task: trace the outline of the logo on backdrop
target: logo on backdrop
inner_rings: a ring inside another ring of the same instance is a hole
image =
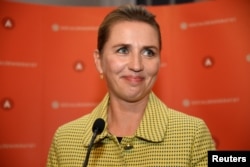
[[[180,29],[184,30],[188,30],[186,29],[190,28],[202,27],[207,26],[213,26],[221,24],[225,24],[234,23],[238,20],[237,19],[236,17],[229,17],[227,18],[219,18],[211,20],[205,20],[197,22],[188,22],[190,23],[185,22],[181,22],[180,25]]]
[[[248,55],[247,53],[246,60],[248,62],[250,62],[250,52]]]
[[[98,26],[90,26],[74,25],[62,25],[55,23],[51,25],[51,29],[53,32],[66,31],[96,31],[98,30]]]
[[[206,56],[202,61],[203,66],[206,68],[210,68],[214,66],[214,59],[210,56]]]
[[[1,107],[2,109],[8,111],[6,110],[10,110],[14,107],[14,103],[12,99],[8,98],[5,98],[1,100]]]
[[[51,107],[54,109],[58,109],[60,107],[60,103],[58,101],[54,101],[51,103]]]
[[[51,102],[51,108],[57,110],[57,109],[68,108],[87,108],[91,107],[91,108],[96,106],[99,103],[97,102],[70,102],[64,101],[66,102],[60,101],[55,100]]]
[[[234,103],[238,103],[240,102],[240,98],[238,97],[222,97],[222,98],[206,99],[187,99],[187,98],[182,100],[182,105],[185,107],[197,106],[208,105],[225,104],[229,104],[229,103],[233,104]]]
[[[73,66],[74,70],[77,72],[82,72],[84,70],[85,66],[83,62],[81,61],[76,61]]]
[[[52,24],[51,29],[55,32],[59,31],[60,27],[58,24]]]
[[[12,18],[8,17],[4,17],[2,20],[2,26],[6,29],[13,29],[15,24]]]
[[[188,28],[188,24],[186,22],[182,22],[180,25],[180,27],[182,30],[186,30]]]

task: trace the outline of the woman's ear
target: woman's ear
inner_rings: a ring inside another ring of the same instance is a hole
[[[101,56],[99,50],[96,49],[94,52],[94,54],[93,54],[96,67],[96,68],[101,75],[103,72],[101,60]]]

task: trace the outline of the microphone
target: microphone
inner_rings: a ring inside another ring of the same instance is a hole
[[[98,135],[103,132],[105,125],[105,121],[101,118],[97,118],[99,119],[96,119],[92,127],[93,135],[91,139],[90,144],[89,144],[87,152],[83,166],[83,167],[87,167],[90,154],[92,146],[93,146],[94,142],[95,139],[97,135]]]

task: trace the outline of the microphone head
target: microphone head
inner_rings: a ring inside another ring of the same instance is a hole
[[[97,133],[98,134],[102,133],[102,130],[103,132],[105,125],[105,121],[101,118],[97,118],[99,119],[96,119],[93,125],[92,129],[93,133]]]

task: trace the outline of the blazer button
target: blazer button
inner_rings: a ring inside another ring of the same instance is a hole
[[[133,145],[129,143],[127,143],[124,147],[125,150],[129,150],[133,148]]]

